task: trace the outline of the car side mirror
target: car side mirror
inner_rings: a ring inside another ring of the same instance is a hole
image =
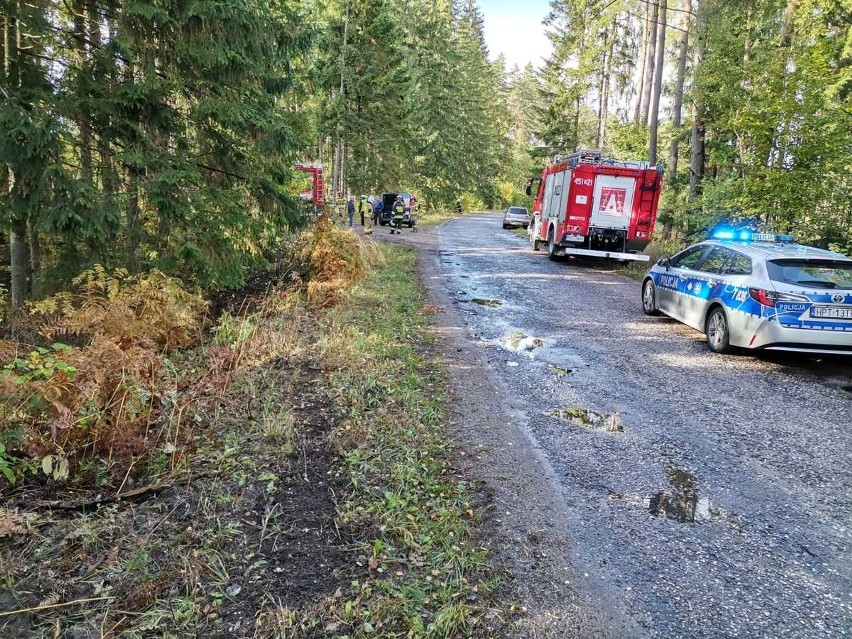
[[[658,260],[657,265],[662,267],[666,269],[667,271],[671,266],[670,261],[668,257],[662,257]]]

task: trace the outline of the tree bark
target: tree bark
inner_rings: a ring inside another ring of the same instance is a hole
[[[30,285],[30,293],[35,289],[36,282],[39,276],[41,267],[41,250],[39,230],[36,224],[31,219],[28,230],[29,232],[29,261],[30,265],[29,269],[30,275],[29,281]]]
[[[648,121],[652,87],[652,82],[655,72],[656,44],[657,38],[659,6],[658,2],[654,0],[651,6],[650,13],[650,23],[648,43],[646,50],[646,62],[640,119],[640,122],[643,127],[648,125]]]
[[[649,7],[648,3],[643,3],[644,10],[641,51],[639,57],[641,61],[640,73],[637,86],[636,97],[636,101],[633,119],[634,123],[639,123],[641,113],[642,97],[643,93],[646,69],[646,61],[649,25]]]
[[[10,222],[10,230],[9,234],[11,262],[11,302],[13,309],[21,309],[26,303],[28,296],[28,275],[30,267],[27,245],[27,224],[25,219],[13,217]]]
[[[705,137],[704,108],[699,91],[693,85],[690,174],[689,202],[695,200],[701,193],[701,183],[703,179],[705,170]],[[706,18],[709,0],[700,0],[695,18],[695,36],[692,71],[694,85],[700,76],[706,38]]]
[[[656,44],[656,57],[654,67],[655,71],[651,106],[650,111],[649,154],[649,164],[657,164],[658,129],[659,119],[659,105],[661,94],[664,63],[667,11],[667,0],[660,0],[659,9],[659,15],[658,40]]]
[[[138,255],[138,250],[141,240],[140,236],[139,177],[132,168],[127,170],[128,199],[126,210],[127,241],[126,245],[127,257],[127,267],[132,273],[136,273],[140,271],[140,265]]]

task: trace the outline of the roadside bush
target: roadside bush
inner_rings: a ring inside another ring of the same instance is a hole
[[[40,470],[57,481],[64,479],[84,460],[100,457],[119,460],[144,450],[144,431],[151,418],[156,390],[157,375],[162,364],[155,345],[144,337],[126,337],[119,340],[99,336],[84,348],[57,343],[50,348],[39,348],[5,366],[0,381],[0,400],[4,405],[7,428],[2,434],[7,453],[18,460],[16,475]]]
[[[295,278],[305,284],[308,302],[316,306],[333,306],[339,301],[342,291],[351,284],[362,279],[371,266],[378,264],[381,260],[378,249],[372,241],[362,238],[350,230],[325,221],[315,225],[300,235],[291,253],[292,257],[290,268]]]
[[[148,453],[150,432],[160,414],[166,382],[161,375],[166,351],[198,344],[204,319],[205,301],[182,288],[179,282],[156,271],[135,277],[120,269],[111,274],[99,266],[75,279],[76,291],[59,293],[33,306],[32,318],[40,324],[41,334],[49,340],[59,338],[74,342],[75,346],[59,342],[27,350],[17,346],[17,356],[0,369],[0,409],[4,417],[0,435],[6,479],[12,482],[29,473],[41,473],[56,481],[88,469],[106,483],[112,474],[124,474],[127,460]],[[11,347],[1,345],[0,352],[9,353]]]
[[[126,269],[117,269],[110,275],[102,265],[96,265],[92,270],[86,271],[73,280],[76,291],[59,293],[33,305],[33,313],[44,318],[43,332],[51,339],[56,335],[73,334],[89,339],[99,336],[115,339],[128,336],[147,339],[166,351],[176,348],[195,345],[200,340],[206,303],[201,297],[185,290],[180,281],[155,270],[138,276],[131,276]]]
[[[486,210],[486,206],[482,199],[475,195],[468,193],[464,193],[461,197],[462,206],[464,212],[481,211]]]

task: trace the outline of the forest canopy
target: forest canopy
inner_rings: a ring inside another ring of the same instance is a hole
[[[307,219],[298,195],[303,178],[292,169],[299,161],[325,164],[329,196],[399,189],[415,192],[427,208],[446,208],[463,196],[468,207],[496,208],[521,201],[524,182],[555,154],[596,147],[613,156],[663,163],[667,177],[658,233],[665,237],[692,237],[720,218],[740,219],[799,236],[802,241],[852,252],[852,14],[841,0],[730,3],[717,0],[553,0],[543,24],[554,51],[541,67],[512,68],[489,55],[483,32],[483,14],[474,0],[2,0],[0,7],[0,204],[5,212],[0,279],[15,306],[63,288],[75,275],[97,263],[137,272],[157,268],[205,291],[240,286],[248,273],[272,261],[285,235]]]

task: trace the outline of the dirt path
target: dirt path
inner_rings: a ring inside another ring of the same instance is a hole
[[[622,610],[619,603],[588,579],[594,569],[579,557],[571,541],[570,518],[553,469],[521,427],[522,419],[509,404],[511,392],[492,371],[487,355],[440,280],[438,227],[423,228],[414,234],[405,229],[401,235],[391,235],[382,226],[373,234],[375,240],[403,245],[418,250],[419,275],[429,304],[437,308],[434,317],[438,348],[449,377],[452,398],[449,413],[459,451],[458,464],[469,477],[480,484],[488,498],[484,527],[492,562],[508,576],[504,596],[515,602],[519,609],[508,636],[537,638],[642,636],[642,631]]]

